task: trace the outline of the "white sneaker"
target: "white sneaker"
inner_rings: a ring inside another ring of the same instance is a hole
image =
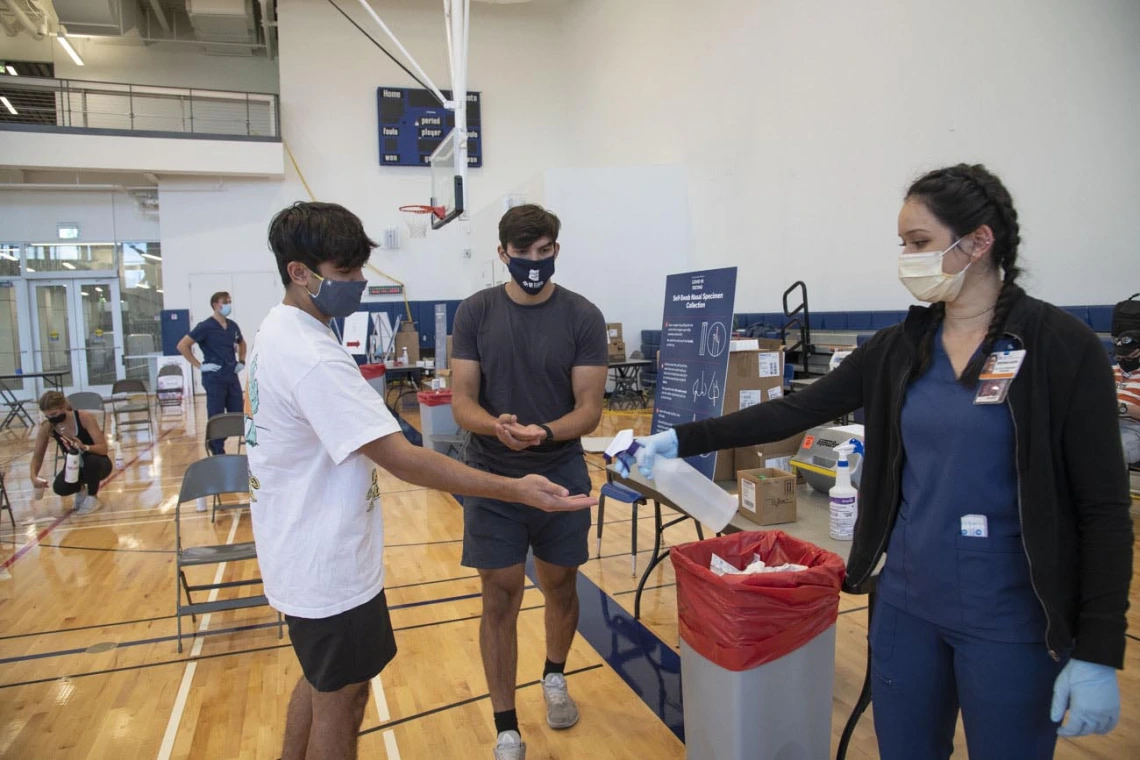
[[[579,712],[575,703],[569,696],[567,683],[564,674],[558,673],[550,673],[544,678],[542,686],[548,713],[548,725],[554,729],[568,729],[577,723],[579,719]]]
[[[75,512],[78,515],[87,515],[97,511],[103,507],[102,503],[95,497],[82,494],[77,494],[77,506]],[[80,495],[84,495],[81,503],[80,501]]]
[[[494,760],[525,760],[526,752],[526,745],[521,741],[521,737],[519,733],[513,730],[503,732],[498,735],[497,743],[494,748]]]
[[[196,512],[202,513],[208,511],[207,499],[205,497],[201,497],[196,500]]]

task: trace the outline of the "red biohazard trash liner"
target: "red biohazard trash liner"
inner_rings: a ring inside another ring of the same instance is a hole
[[[835,666],[835,638],[840,588],[845,574],[844,562],[835,554],[778,531],[738,533],[675,547],[670,551],[677,578],[686,753],[688,760],[753,760],[764,757],[785,760],[813,760],[830,756],[832,697]],[[804,565],[805,570],[718,576],[709,569],[713,553],[741,571],[758,555],[767,566]]]
[[[840,588],[845,575],[845,565],[840,556],[780,531],[747,531],[678,546],[669,553],[676,572],[680,635],[697,652],[725,669],[737,671],[752,668],[782,657],[811,640],[837,621]],[[713,553],[742,569],[758,554],[768,566],[790,563],[807,566],[806,570],[796,572],[717,576],[708,568]]]
[[[359,369],[366,380],[373,380],[384,376],[386,372],[386,366],[381,363],[376,364],[368,364],[360,365]]]
[[[423,406],[434,407],[452,403],[452,390],[437,390],[435,391],[422,391],[417,393],[418,402]]]

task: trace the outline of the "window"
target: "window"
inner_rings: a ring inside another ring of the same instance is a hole
[[[160,318],[164,303],[160,244],[156,242],[130,242],[121,244],[121,262],[120,281],[123,330],[125,334],[125,347],[127,356],[139,356],[162,351]],[[128,377],[136,377],[136,372],[141,372],[138,379],[147,379],[145,372],[146,365],[135,366],[139,361],[127,359]]]
[[[34,243],[26,247],[27,271],[31,273],[82,271],[112,271],[116,270],[115,245],[111,243],[50,244]]]
[[[19,277],[21,274],[20,255],[21,249],[19,245],[11,244],[0,244],[0,277]]]

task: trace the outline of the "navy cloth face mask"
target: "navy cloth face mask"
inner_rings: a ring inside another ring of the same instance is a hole
[[[533,261],[520,257],[509,257],[508,269],[512,277],[521,288],[530,295],[536,295],[542,291],[551,279],[555,271],[555,256],[538,261]]]
[[[320,280],[320,286],[316,294],[309,293],[316,307],[324,316],[332,318],[343,318],[355,313],[359,308],[367,282],[363,280],[339,281],[327,279],[314,272],[312,274]]]

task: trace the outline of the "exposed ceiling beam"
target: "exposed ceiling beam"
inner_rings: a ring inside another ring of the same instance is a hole
[[[169,22],[159,0],[149,0],[149,5],[158,23],[165,33],[170,33],[171,27]]]

